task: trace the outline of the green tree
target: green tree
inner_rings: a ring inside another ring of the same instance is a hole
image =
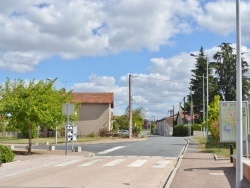
[[[226,101],[235,101],[236,99],[236,55],[234,52],[234,48],[229,45],[231,44],[227,43],[221,43],[223,44],[219,45],[220,51],[216,52],[213,57],[215,61],[211,63],[213,66],[215,70],[215,75],[218,79],[218,85],[220,93],[222,99]],[[249,90],[249,78],[248,78],[244,75],[248,70],[248,63],[242,57],[241,61],[242,67],[242,96],[244,101],[248,96]]]
[[[29,144],[28,150],[28,154],[31,154],[32,136],[32,132],[38,128],[38,126],[41,126],[49,128],[54,128],[62,124],[65,120],[65,118],[62,114],[62,105],[70,100],[70,93],[65,91],[64,89],[57,91],[53,85],[56,80],[37,81],[33,80],[28,83],[20,79],[12,81],[8,78],[4,86],[1,87],[0,98],[0,104],[1,114],[8,119],[8,125],[12,126],[18,130],[24,132],[28,130]]]
[[[142,126],[144,122],[144,118],[143,109],[144,108],[140,107],[133,110],[132,111],[132,126],[137,126],[138,128],[136,129],[137,131],[142,129]],[[118,116],[115,119],[115,126],[116,128],[119,127],[119,129],[129,129],[129,113],[128,108],[127,108],[124,115]]]
[[[201,47],[199,53],[196,58],[196,62],[195,67],[191,72],[192,72],[192,77],[190,82],[190,86],[189,88],[191,92],[192,90],[192,98],[190,93],[190,95],[188,95],[188,100],[190,104],[191,98],[193,101],[193,108],[194,114],[198,114],[199,115],[199,119],[200,123],[202,121],[203,113],[203,101],[206,105],[206,99],[207,99],[206,95],[207,87],[207,72],[208,74],[208,78],[209,88],[208,86],[209,92],[209,101],[213,99],[213,95],[214,96],[219,93],[218,92],[217,84],[213,78],[211,74],[212,72],[209,66],[208,72],[207,69],[208,65],[207,64],[208,58],[204,53],[203,47]],[[187,108],[189,112],[189,110],[191,108]],[[206,108],[205,106],[205,110],[206,112]]]
[[[120,116],[116,116],[114,120],[114,125],[115,123],[114,127],[116,130],[123,129],[124,129],[128,130],[129,128],[128,129],[129,125],[129,119],[127,115],[122,115]]]
[[[216,140],[219,141],[220,136],[219,123],[219,110],[220,96],[218,95],[217,94],[214,98],[214,99],[210,104],[208,108],[208,112],[209,116],[207,121],[205,122],[207,123],[209,127],[208,127],[211,133]]]

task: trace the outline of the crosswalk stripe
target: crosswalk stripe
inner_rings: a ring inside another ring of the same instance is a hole
[[[105,159],[97,159],[95,160],[81,164],[82,165],[77,165],[80,166],[90,166],[100,161],[103,161]]]
[[[159,161],[159,162],[154,164],[152,167],[155,168],[162,168],[166,167],[167,163],[168,165],[170,161],[168,160],[161,160],[163,161]]]
[[[114,166],[126,160],[124,159],[117,159],[115,160],[114,160],[110,162],[103,165],[104,166]]]
[[[66,166],[71,164],[76,163],[82,160],[83,159],[76,159],[74,160],[70,160],[56,165],[54,166]]]
[[[117,165],[129,159],[125,158],[123,158],[113,159],[109,161],[107,161],[105,160],[108,158],[99,158],[88,161],[85,161],[85,159],[79,158],[76,159],[70,160],[63,162],[59,164],[55,164],[54,166],[59,166],[63,167],[64,166],[68,166],[72,164],[77,163],[76,166],[80,166],[85,167],[89,166],[94,165],[99,162],[102,161],[106,161],[106,162],[104,165],[104,162],[100,164],[101,166],[108,167],[112,167]],[[155,163],[151,163],[151,167],[161,169],[159,168],[164,168],[172,161],[170,160],[162,159],[164,160],[155,161]],[[147,160],[138,159],[137,161],[135,158],[135,162],[131,161],[133,163],[131,163],[126,167],[140,167],[150,160],[147,159]],[[78,163],[84,160],[85,162],[81,164]]]
[[[98,154],[104,154],[117,150],[122,148],[126,146],[116,146],[118,147],[113,147],[113,148],[102,151],[97,153]]]
[[[129,165],[127,166],[132,167],[139,167],[144,164],[144,163],[148,161],[149,160],[136,160],[136,161],[132,163]]]

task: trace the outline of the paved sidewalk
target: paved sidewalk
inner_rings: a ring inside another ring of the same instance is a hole
[[[174,178],[170,178],[167,185],[164,187],[177,188],[228,188],[235,187],[236,171],[231,162],[230,164],[230,159],[219,159],[215,160],[214,155],[210,153],[202,153],[198,148],[198,143],[194,142],[193,137],[188,137],[189,143],[185,152],[183,156],[181,157],[176,169],[173,172]],[[243,188],[250,188],[250,183],[244,177],[243,184]]]

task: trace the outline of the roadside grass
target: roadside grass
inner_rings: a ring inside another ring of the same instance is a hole
[[[4,137],[0,138],[0,144],[28,144],[29,140],[28,139],[24,139],[12,138],[11,138]],[[77,138],[77,142],[87,142],[103,140],[118,139],[120,138],[112,137],[113,138],[107,137],[103,137],[97,136],[89,137],[85,136],[87,137],[79,137]],[[45,142],[49,142],[51,144],[55,144],[56,142],[55,137],[49,137],[47,138],[34,138],[32,139],[32,143],[44,144]],[[65,138],[57,138],[57,142],[58,144],[63,143],[65,143]],[[71,142],[70,140],[69,143]]]
[[[219,142],[216,140],[210,135],[208,137],[207,143],[206,140],[204,137],[194,137],[196,141],[200,142],[199,147],[203,152],[208,153],[213,153],[219,157],[224,158],[230,158],[230,145],[232,144],[234,149],[233,152],[234,155],[236,151],[235,148],[235,143],[223,143]]]

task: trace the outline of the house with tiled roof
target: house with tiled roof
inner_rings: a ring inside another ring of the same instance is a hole
[[[87,93],[83,92],[85,93],[72,93],[72,100],[71,102],[80,104],[79,114],[79,118],[77,122],[76,121],[77,129],[77,135],[80,136],[87,135],[93,133],[99,134],[100,129],[107,129],[109,132],[111,129],[114,104],[114,94],[112,93]]]

